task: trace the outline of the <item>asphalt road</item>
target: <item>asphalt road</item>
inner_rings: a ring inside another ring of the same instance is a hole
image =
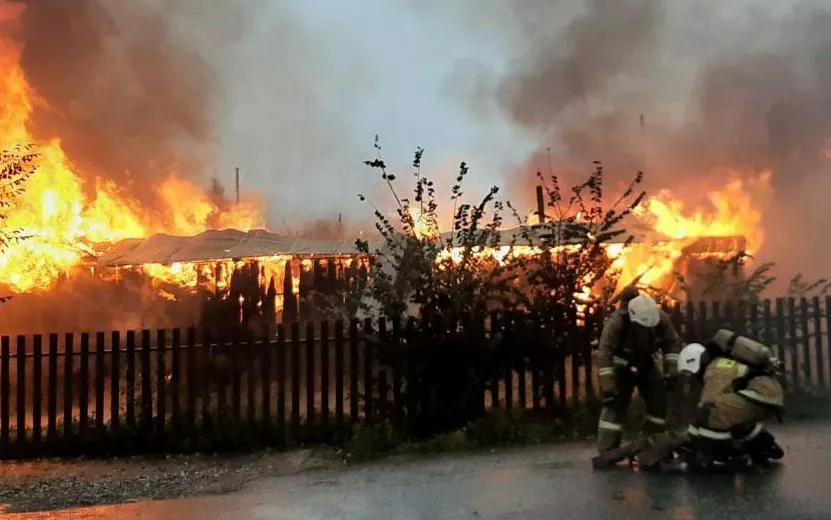
[[[654,475],[637,473],[623,467],[605,472],[592,472],[589,459],[594,449],[589,445],[541,447],[471,455],[438,457],[427,460],[400,459],[338,471],[325,470],[259,481],[232,495],[172,501],[138,503],[35,515],[11,515],[7,518],[91,518],[203,520],[284,519],[367,519],[372,520],[409,519],[613,519],[657,518],[678,520],[709,519],[831,519],[831,423],[784,425],[773,430],[788,453],[783,463],[762,473],[731,476]]]

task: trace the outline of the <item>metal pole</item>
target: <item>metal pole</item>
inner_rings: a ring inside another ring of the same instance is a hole
[[[240,171],[239,167],[235,167],[235,183],[236,201],[236,205],[240,205]]]

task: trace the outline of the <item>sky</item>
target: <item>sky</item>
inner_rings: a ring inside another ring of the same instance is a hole
[[[426,148],[424,170],[447,188],[463,159],[471,165],[469,194],[483,193],[493,184],[502,185],[504,172],[527,156],[533,145],[520,130],[507,125],[477,124],[476,116],[454,97],[453,71],[469,62],[499,71],[505,68],[508,57],[502,52],[498,41],[485,39],[454,24],[453,20],[419,15],[418,8],[404,1],[344,0],[328,2],[325,10],[318,3],[299,0],[273,0],[273,10],[259,15],[228,67],[226,102],[220,106],[220,177],[230,185],[235,165],[241,167],[243,188],[258,187],[266,199],[270,222],[276,227],[292,222],[296,216],[319,218],[342,212],[346,216],[366,216],[368,209],[359,203],[357,193],[365,193],[384,206],[390,198],[380,191],[378,174],[361,163],[374,155],[373,140],[379,134],[385,160],[396,169],[406,173],[416,146]]]

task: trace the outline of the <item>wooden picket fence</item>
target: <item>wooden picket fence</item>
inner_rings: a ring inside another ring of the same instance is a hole
[[[412,348],[401,341],[416,324],[377,320],[279,325],[276,335],[214,341],[193,329],[151,330],[86,334],[51,334],[0,338],[0,458],[234,449],[241,444],[284,446],[293,442],[342,442],[354,425],[399,418],[407,404],[402,396],[415,361],[407,356],[392,364],[385,359]],[[701,340],[716,329],[725,326],[765,341],[785,362],[790,386],[827,388],[831,382],[828,363],[831,298],[802,298],[758,302],[690,303],[672,310],[673,319],[687,340]],[[594,396],[596,375],[589,341],[581,341],[570,350],[554,355],[535,355],[552,351],[544,345],[534,345],[517,360],[488,367],[482,410],[497,407],[563,411],[570,400]]]

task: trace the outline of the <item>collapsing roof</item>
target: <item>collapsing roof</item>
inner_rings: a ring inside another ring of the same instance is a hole
[[[105,250],[95,261],[99,266],[108,267],[150,264],[163,264],[205,262],[239,258],[259,258],[285,255],[290,256],[353,256],[359,253],[353,240],[334,242],[307,239],[280,235],[263,230],[254,230],[246,232],[230,229],[226,230],[210,230],[194,236],[174,236],[159,234],[144,239],[125,239],[114,244]]]

